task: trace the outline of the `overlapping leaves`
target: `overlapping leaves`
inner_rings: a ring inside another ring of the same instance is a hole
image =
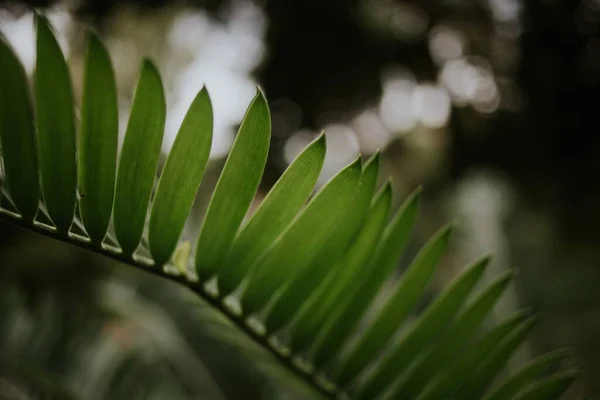
[[[445,226],[427,243],[401,277],[383,307],[366,323],[364,319],[385,282],[390,278],[410,237],[418,209],[419,191],[408,197],[388,223],[393,190],[387,182],[378,190],[379,155],[362,164],[360,157],[342,170],[309,200],[325,158],[325,136],[319,137],[298,155],[255,212],[244,221],[260,183],[266,161],[271,131],[269,109],[263,93],[258,91],[247,111],[214,192],[199,233],[193,260],[187,260],[191,251],[189,242],[177,244],[206,169],[212,138],[213,115],[209,92],[203,88],[192,102],[156,186],[155,182],[166,115],[165,97],[159,73],[150,61],[143,61],[120,156],[117,152],[118,119],[115,80],[108,53],[95,34],[88,35],[79,137],[76,141],[72,88],[67,65],[46,19],[37,17],[38,54],[32,103],[23,69],[6,41],[0,41],[0,135],[6,179],[5,194],[18,213],[2,210],[2,215],[39,231],[49,230],[34,218],[44,212],[54,226],[53,236],[145,268],[186,284],[217,307],[300,376],[331,398],[344,392],[361,400],[380,397],[431,399],[454,397],[464,399],[557,398],[574,378],[571,372],[534,380],[563,356],[555,353],[536,360],[505,381],[495,382],[507,359],[526,338],[532,323],[520,313],[497,325],[483,329],[484,320],[510,281],[510,275],[499,277],[472,296],[489,260],[485,257],[463,271],[418,318],[413,315],[415,306],[421,301],[449,244],[453,225]],[[69,233],[77,204],[87,238]],[[153,260],[141,264],[138,254],[144,235]],[[171,276],[165,266],[174,259],[183,276]],[[227,296],[238,301],[242,314],[223,305]],[[290,361],[293,355],[302,358],[310,365],[307,369]],[[262,322],[262,329],[245,322],[253,317]],[[208,292],[206,286],[216,280],[217,293]],[[118,242],[120,250],[106,245],[108,239]],[[114,227],[114,237],[106,238],[111,221]],[[284,347],[270,343],[274,335]]]

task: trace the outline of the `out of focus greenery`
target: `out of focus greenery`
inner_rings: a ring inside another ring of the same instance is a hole
[[[124,119],[141,55],[150,54],[165,74],[169,111],[177,114],[179,105],[187,102],[186,81],[193,92],[204,81],[224,98],[215,100],[216,115],[221,114],[221,147],[215,146],[203,193],[210,193],[230,141],[230,128],[242,119],[237,102],[246,103],[247,87],[259,82],[273,102],[273,140],[263,192],[275,181],[298,146],[323,127],[328,127],[331,154],[325,164],[332,171],[356,153],[384,149],[384,175],[392,174],[400,199],[420,183],[425,186],[423,211],[406,261],[443,220],[460,215],[462,232],[435,285],[439,289],[471,256],[491,250],[496,256],[490,276],[510,266],[518,272],[516,289],[495,312],[501,317],[519,305],[541,313],[533,338],[513,362],[514,366],[542,351],[567,346],[574,348],[573,363],[582,366],[583,375],[567,396],[574,399],[599,392],[600,372],[600,253],[598,246],[600,156],[597,108],[600,78],[599,3],[594,0],[566,2],[509,0],[429,2],[383,0],[227,1],[167,2],[83,0],[79,2],[0,2],[0,30],[13,42],[26,66],[32,65],[33,18],[24,3],[45,8],[59,26],[76,84],[82,70],[82,23],[92,23],[107,42],[117,73]],[[61,244],[1,224],[0,258],[1,390],[22,392],[23,398],[38,398],[36,382],[50,380],[59,390],[83,393],[85,398],[305,398],[304,390],[264,377],[250,353],[236,351],[242,339],[193,297],[171,285]],[[198,198],[196,211],[200,216],[208,198]]]

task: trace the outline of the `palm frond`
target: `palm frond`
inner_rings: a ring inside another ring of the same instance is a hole
[[[535,381],[549,367],[564,357],[554,353],[536,360],[503,382],[495,382],[509,357],[525,339],[533,323],[521,312],[494,326],[483,328],[484,320],[511,280],[510,273],[499,277],[474,296],[475,289],[490,260],[485,256],[463,271],[418,317],[410,318],[424,294],[448,246],[454,224],[442,227],[420,252],[401,277],[381,310],[370,321],[364,318],[384,284],[390,277],[409,239],[418,209],[420,189],[408,197],[389,222],[392,192],[389,182],[376,191],[379,172],[379,154],[362,164],[360,157],[346,166],[309,200],[324,161],[326,144],[324,134],[311,143],[286,170],[251,218],[243,222],[258,188],[266,162],[271,132],[269,106],[262,91],[258,91],[245,115],[210,202],[193,251],[190,241],[180,242],[180,236],[206,169],[212,140],[213,118],[210,96],[204,87],[192,102],[153,193],[166,116],[166,106],[160,74],[148,59],[142,64],[122,150],[117,154],[118,115],[114,74],[108,53],[96,34],[88,34],[79,141],[76,149],[73,95],[67,65],[47,20],[37,16],[38,55],[32,103],[24,71],[6,40],[0,39],[0,137],[6,181],[2,193],[13,202],[18,212],[0,208],[0,216],[23,227],[96,252],[189,287],[253,339],[273,354],[285,367],[329,398],[345,396],[370,400],[386,394],[391,398],[439,399],[453,396],[460,399],[557,398],[565,391],[574,375],[570,372]],[[118,246],[112,245],[107,234],[111,221]],[[45,208],[52,225],[40,222],[41,210]],[[74,220],[87,234],[76,234]],[[75,217],[78,204],[82,221]]]

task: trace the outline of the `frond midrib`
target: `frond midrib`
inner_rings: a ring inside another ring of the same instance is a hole
[[[142,255],[136,255],[132,257],[124,255],[118,247],[104,243],[100,246],[92,243],[88,237],[71,232],[66,235],[59,233],[54,227],[38,221],[27,223],[17,214],[0,207],[0,220],[5,221],[13,225],[83,249],[109,258],[134,268],[168,280],[186,288],[194,293],[222,315],[236,327],[269,353],[290,372],[325,397],[332,399],[338,399],[338,393],[333,384],[320,380],[314,371],[302,368],[294,362],[295,353],[289,352],[286,347],[274,346],[270,341],[271,335],[267,335],[247,322],[245,315],[237,312],[226,304],[221,297],[190,277],[179,273],[176,267],[169,263],[159,267],[155,266],[153,260]]]

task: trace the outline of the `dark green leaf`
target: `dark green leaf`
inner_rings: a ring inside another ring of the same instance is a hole
[[[352,350],[349,355],[344,361],[336,381],[340,387],[344,387],[361,372],[373,358],[377,356],[390,340],[397,329],[405,319],[422,295],[427,285],[433,276],[437,265],[447,249],[453,224],[442,227],[419,253],[411,265],[403,275],[396,289],[386,304]]]
[[[229,250],[236,233],[256,193],[266,162],[271,132],[271,125],[269,109],[265,98],[262,92],[258,91],[244,117],[233,145],[210,202],[198,240],[196,255],[196,269],[201,282],[212,276],[223,261]]]
[[[512,279],[512,273],[505,273],[494,280],[468,304],[466,308],[451,326],[427,353],[421,362],[404,377],[395,389],[396,395],[391,398],[416,398],[425,385],[447,365],[451,365],[461,352],[466,344],[474,335],[481,324],[488,315]]]
[[[531,361],[513,375],[507,379],[488,395],[485,398],[485,400],[511,400],[531,383],[539,376],[547,371],[552,367],[561,362],[569,353],[564,350],[557,350],[541,356]]]
[[[569,387],[577,376],[577,371],[573,370],[556,374],[540,381],[532,385],[523,392],[514,398],[514,400],[558,400]]]
[[[357,398],[372,399],[378,395],[413,362],[416,357],[427,348],[430,343],[454,317],[460,310],[471,291],[482,275],[489,261],[489,257],[485,257],[475,263],[456,278],[440,295],[424,313],[402,337],[399,343],[390,350],[390,355],[384,359],[360,391]]]
[[[374,260],[361,269],[355,280],[358,287],[354,292],[346,294],[347,303],[339,307],[336,313],[330,317],[318,337],[315,355],[315,365],[318,369],[332,360],[352,333],[366,310],[375,297],[378,291],[397,263],[408,241],[413,224],[417,213],[420,194],[420,188],[407,198],[383,234],[383,238],[375,253]]]
[[[470,377],[466,379],[466,385],[459,391],[459,398],[476,400],[481,398],[495,377],[502,369],[515,351],[523,342],[533,327],[533,319],[524,324],[514,331],[499,344],[472,372]]]
[[[218,273],[218,282],[220,294],[225,295],[234,290],[239,284],[259,258],[285,229],[291,222],[305,203],[312,191],[323,165],[326,149],[325,135],[322,135],[314,141],[296,158],[269,192],[257,210],[248,222],[241,230],[235,240],[223,266]]]
[[[496,348],[498,344],[508,337],[514,332],[518,332],[521,328],[530,324],[530,320],[523,321],[525,314],[521,312],[515,314],[496,326],[472,344],[461,358],[457,362],[452,364],[452,368],[446,368],[438,377],[434,379],[419,396],[417,400],[437,400],[441,398],[446,398],[453,394],[467,379],[483,358]],[[402,396],[396,398],[406,398]]]
[[[379,171],[379,155],[377,154],[366,163],[362,173],[359,187],[352,202],[340,216],[331,235],[327,241],[322,243],[319,249],[316,249],[313,259],[305,271],[294,278],[277,299],[267,316],[265,322],[267,331],[272,332],[276,331],[292,319],[314,291],[332,270],[331,266],[339,260],[362,223],[372,199]]]
[[[388,181],[378,194],[370,210],[364,225],[351,246],[341,260],[332,277],[324,283],[309,304],[301,310],[301,315],[298,321],[294,324],[294,328],[291,333],[292,337],[291,347],[295,351],[304,349],[316,338],[319,331],[327,319],[337,308],[346,303],[349,298],[348,294],[355,292],[362,281],[359,276],[374,252],[388,217],[392,196],[391,186]]]
[[[276,291],[284,287],[289,281],[307,268],[315,255],[315,250],[328,240],[335,229],[338,219],[350,205],[353,200],[353,196],[358,186],[361,173],[361,164],[359,158],[342,170],[312,199],[304,210],[279,239],[265,256],[258,261],[258,268],[254,268],[247,288],[242,298],[242,308],[245,314],[249,315],[263,307],[276,295]]]
[[[108,52],[96,34],[89,32],[87,41],[81,114],[81,126],[79,150],[79,175],[80,211],[85,228],[93,243],[100,244],[104,238],[109,225],[113,205],[115,185],[118,132],[118,112],[116,87],[114,74]]]
[[[48,23],[44,17],[37,15],[36,19],[37,33],[37,60],[35,74],[36,119],[43,197],[49,215],[59,232],[67,232],[71,225],[75,212],[77,176],[75,132],[72,89],[68,68],[60,48]]]
[[[0,38],[0,94],[0,143],[2,147],[4,169],[6,176],[6,184],[11,198],[25,222],[32,223],[38,208],[40,194],[38,170],[38,162],[36,154],[35,135],[32,109],[30,101],[26,75],[23,68],[14,52],[2,37]]]
[[[133,103],[119,162],[113,215],[115,233],[124,254],[132,254],[136,249],[141,239],[146,219],[148,206],[154,183],[164,130],[166,107],[162,83],[157,69],[149,60],[145,60],[142,66],[138,83],[135,91]]]
[[[204,87],[197,95],[191,105],[180,128],[161,175],[153,202],[149,223],[148,237],[150,250],[156,264],[162,265],[168,261],[177,246],[180,235],[192,206],[207,165],[212,141],[213,117],[211,101],[207,91]]]

